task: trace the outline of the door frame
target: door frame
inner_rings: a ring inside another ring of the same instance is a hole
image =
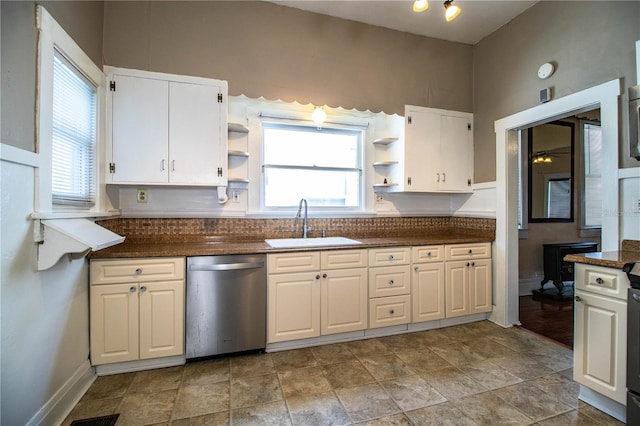
[[[599,107],[601,111],[601,122],[603,139],[602,156],[602,177],[603,209],[601,251],[616,251],[619,245],[618,184],[619,118],[619,97],[621,93],[621,79],[616,79],[546,103],[495,121],[494,127],[496,135],[496,235],[492,250],[494,294],[494,307],[489,319],[505,327],[519,324],[518,257],[518,175],[518,130],[541,124],[563,117]]]

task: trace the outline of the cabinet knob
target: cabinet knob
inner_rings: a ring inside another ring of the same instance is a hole
[[[466,265],[468,268],[470,265],[470,264],[468,261]]]
[[[428,257],[431,257],[432,255],[431,251],[430,253],[429,251],[427,254]]]
[[[147,290],[146,286],[142,286],[140,289],[141,292],[145,292]]]
[[[392,309],[389,311],[391,315],[392,315],[396,312]]]
[[[417,266],[413,268],[415,269],[414,270],[417,272],[419,271],[419,267]]]
[[[327,278],[327,274],[325,272],[322,276],[323,278]]]
[[[389,255],[389,260],[394,260],[394,256],[393,255]]]
[[[390,284],[391,286],[394,284],[394,280],[390,280],[389,282],[389,286]]]
[[[320,275],[319,274],[314,277],[318,280],[320,279]]]
[[[475,266],[475,262],[473,262],[472,261],[471,266]]]
[[[134,292],[136,291],[136,287],[135,286],[131,286],[129,290],[132,294]]]
[[[471,254],[472,254],[472,249],[469,249],[468,253]]]
[[[582,300],[580,296],[575,296],[574,300],[577,302],[582,302]]]
[[[604,284],[604,280],[602,278],[598,277],[595,281],[596,281],[596,284],[600,285]]]
[[[142,269],[138,268],[135,270],[135,274],[137,275],[141,275],[142,273]]]

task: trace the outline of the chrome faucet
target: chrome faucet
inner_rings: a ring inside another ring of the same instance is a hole
[[[308,207],[306,199],[302,198],[300,201],[298,210],[296,215],[296,219],[300,218],[303,205],[304,203],[304,210],[302,231],[302,238],[308,238],[308,232],[314,229],[308,225],[307,219]]]

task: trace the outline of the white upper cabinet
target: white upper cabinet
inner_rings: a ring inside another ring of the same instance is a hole
[[[108,152],[107,182],[122,184],[153,184],[172,185],[227,186],[227,82],[218,80],[105,67],[110,83],[109,105],[110,109],[107,138],[111,143]]]
[[[468,113],[413,106],[405,106],[405,135],[403,143],[399,144],[401,163],[395,170],[393,181],[399,183],[391,191],[406,192],[472,192],[473,168],[473,134],[472,129],[473,115]]]

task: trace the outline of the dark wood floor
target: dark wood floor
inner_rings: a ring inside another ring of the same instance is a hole
[[[521,296],[519,304],[519,316],[522,327],[557,341],[570,347],[573,347],[573,298],[566,298],[562,300],[558,300],[543,298],[535,296]]]

